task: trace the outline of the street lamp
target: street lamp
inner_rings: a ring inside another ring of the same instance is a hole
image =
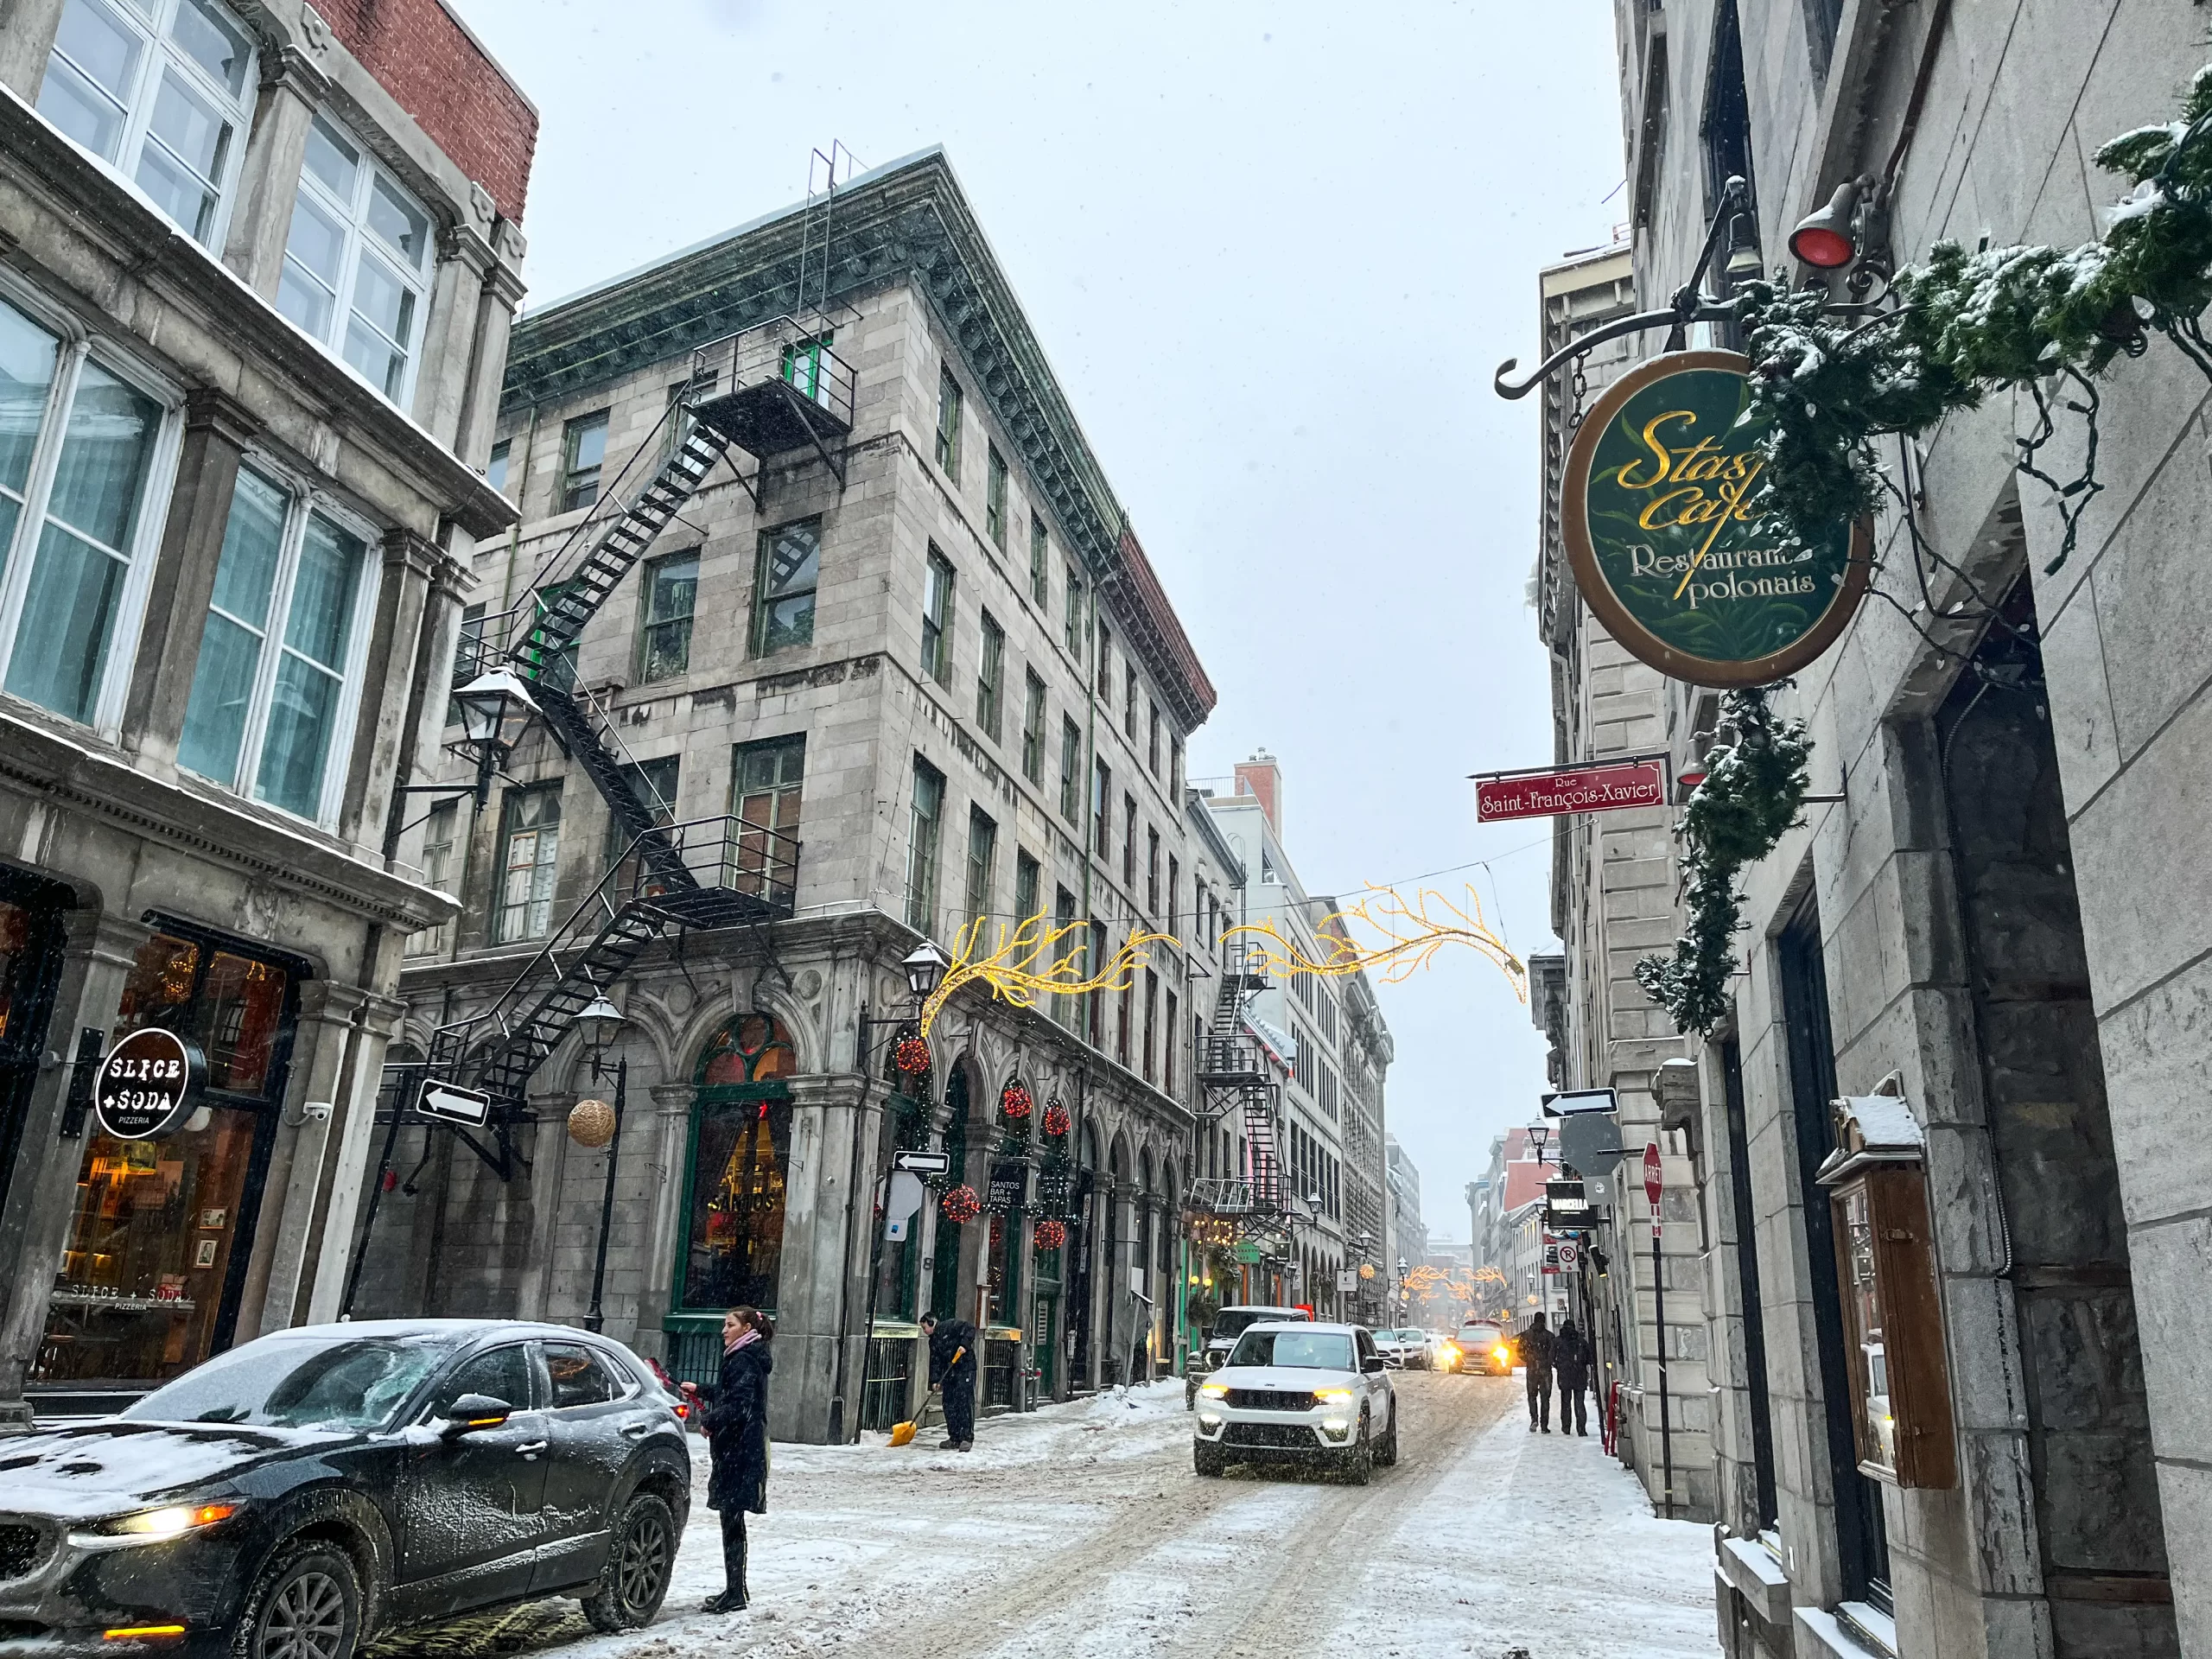
[[[619,1034],[620,1028],[627,1023],[626,1019],[608,1000],[602,990],[596,993],[589,1004],[577,1014],[575,1022],[586,1045],[594,1080],[603,1077],[602,1058],[604,1051]]]
[[[463,737],[454,747],[475,758],[478,765],[476,798],[480,810],[488,802],[491,780],[512,746],[503,731],[512,707],[531,705],[530,687],[512,671],[503,667],[486,671],[452,694],[461,718]]]
[[[933,941],[926,939],[903,960],[901,965],[918,1007],[933,994],[950,963],[942,949]]]
[[[585,1319],[586,1328],[595,1332],[603,1328],[602,1298],[621,1128],[626,1102],[626,1055],[615,1065],[612,1131],[607,1141],[607,1156],[591,1300]],[[625,1015],[599,989],[575,1021],[586,1046],[591,1076],[595,1082],[605,1078],[604,1052],[627,1022]]]

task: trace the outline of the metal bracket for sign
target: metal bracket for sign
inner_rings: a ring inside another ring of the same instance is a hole
[[[79,1042],[59,1132],[61,1138],[82,1139],[85,1119],[91,1109],[94,1086],[105,1042],[105,1034],[99,1027],[80,1027]]]
[[[1579,768],[1600,766],[1617,767],[1658,764],[1667,768],[1666,785],[1670,793],[1673,781],[1671,752],[1661,751],[1629,755],[1611,756],[1531,767],[1484,771],[1467,775],[1469,781],[1498,781],[1560,775]]]

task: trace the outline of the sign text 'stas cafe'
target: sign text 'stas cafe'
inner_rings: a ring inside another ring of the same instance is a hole
[[[1564,466],[1560,520],[1566,551],[1580,595],[1611,637],[1635,658],[1678,680],[1722,689],[1767,683],[1812,662],[1836,640],[1863,600],[1871,579],[1871,524],[1839,523],[1812,549],[1783,549],[1770,527],[1759,481],[1765,420],[1749,415],[1748,359],[1732,352],[1687,350],[1656,357],[1607,386],[1579,428]],[[1481,822],[1659,805],[1666,801],[1666,756],[1650,754],[1525,772],[1479,774],[1477,815]]]

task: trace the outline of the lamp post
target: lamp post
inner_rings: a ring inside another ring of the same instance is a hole
[[[861,1077],[861,1095],[855,1103],[853,1160],[848,1200],[845,1260],[849,1262],[851,1219],[859,1188],[862,1138],[856,1128],[874,1071],[872,1037],[874,1026],[888,1023],[896,1030],[906,1020],[876,1020],[864,1004],[859,1014],[856,1036],[855,1065]],[[950,960],[935,942],[925,938],[900,963],[912,999],[915,1019],[939,984]],[[870,1213],[874,1235],[869,1253],[868,1308],[862,1341],[872,1340],[879,1287],[884,1228],[875,1223],[873,1197]],[[847,1342],[842,1338],[844,1314],[841,1310],[836,1385],[830,1402],[829,1434],[830,1444],[843,1443]],[[870,1191],[887,1191],[887,1176],[878,1174]],[[856,1440],[860,1427],[856,1413],[853,1433]],[[866,1351],[863,1347],[863,1389],[866,1376]]]
[[[453,747],[476,759],[478,769],[474,796],[480,811],[488,802],[491,781],[512,745],[504,730],[511,706],[530,707],[530,687],[508,668],[487,670],[452,694],[460,715],[463,736]]]
[[[598,1333],[603,1325],[602,1298],[621,1126],[626,1102],[626,1056],[617,1062],[614,1074],[615,1088],[612,1106],[613,1127],[607,1141],[607,1157],[590,1305],[584,1321],[587,1329]],[[600,991],[577,1017],[576,1024],[586,1043],[591,1076],[595,1082],[604,1080],[603,1058],[606,1046],[616,1038],[627,1020]],[[576,1135],[575,1114],[571,1112],[571,1137]]]

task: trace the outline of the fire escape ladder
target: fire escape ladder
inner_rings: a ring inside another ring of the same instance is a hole
[[[637,855],[667,888],[696,889],[700,883],[671,840],[664,824],[670,813],[656,814],[639,796],[623,764],[609,748],[609,740],[620,747],[601,706],[585,692],[575,693],[534,674],[524,678],[532,702],[566,753],[585,772],[630,839],[637,842]]]

